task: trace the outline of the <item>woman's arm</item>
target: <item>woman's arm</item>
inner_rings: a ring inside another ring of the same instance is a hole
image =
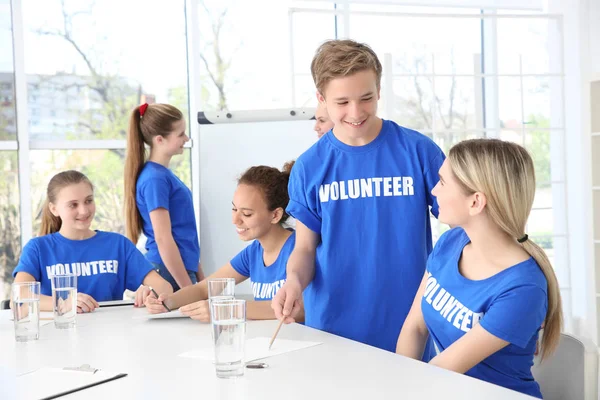
[[[53,311],[52,297],[50,296],[40,294],[40,311]],[[25,282],[36,282],[35,278],[31,274],[24,272],[18,272],[14,279],[14,283]],[[12,308],[13,303],[12,302],[12,298],[11,296],[10,307]]]
[[[423,316],[421,306],[422,297],[425,289],[428,274],[426,271],[413,301],[410,311],[402,327],[397,343],[396,353],[418,360],[422,359],[424,348],[429,334]]]
[[[159,313],[167,311],[162,305],[161,301],[164,301],[167,307],[171,310],[177,309],[186,305],[207,299],[208,295],[207,280],[215,278],[234,278],[236,285],[246,280],[248,277],[241,275],[228,263],[202,281],[194,285],[186,287],[171,295],[164,295],[161,293],[159,301],[150,296],[147,298],[146,305],[150,313]]]
[[[253,301],[246,301],[246,316],[248,320],[269,320],[276,319],[274,311],[272,310],[270,301]],[[202,300],[184,306],[180,309],[183,314],[193,319],[203,322],[211,322],[209,303],[207,300]],[[303,307],[299,314],[300,320],[304,320]]]
[[[482,326],[478,324],[449,347],[430,361],[430,364],[460,373],[464,373],[485,359],[510,344],[509,343],[493,335],[485,330]]]
[[[473,327],[459,339],[430,361],[430,363],[459,373],[464,373],[488,357],[512,343],[524,349],[539,329],[546,316],[547,305],[547,296],[545,288],[523,281],[520,285],[501,292],[484,312],[484,316],[480,319],[478,324]]]
[[[169,211],[163,208],[159,208],[150,212],[150,219],[154,231],[155,239],[159,253],[164,264],[173,277],[180,288],[191,286],[192,282],[187,272],[178,247],[173,237]]]
[[[199,261],[198,266],[198,270],[196,274],[197,280],[197,282],[200,282],[206,278],[203,271],[201,263]]]
[[[152,287],[157,293],[173,294],[173,289],[169,282],[162,278],[155,270],[151,270],[145,277],[143,281],[143,285]]]
[[[136,290],[135,297],[134,306],[139,307],[143,306],[147,297],[152,293],[151,288],[153,289],[158,293],[163,293],[168,295],[173,293],[173,289],[170,283],[163,279],[155,270],[151,270],[144,278],[141,286]]]
[[[93,311],[100,306],[99,305],[98,302],[91,296],[84,293],[77,292],[77,313],[85,313]],[[40,311],[53,311],[53,301],[52,296],[49,296],[40,294]],[[31,274],[24,272],[18,272],[16,276],[14,281],[15,283],[22,282],[36,282],[35,278]],[[12,309],[12,298],[11,300],[10,305]]]
[[[271,301],[247,301],[246,305],[247,319],[252,320],[269,320],[276,319],[275,313],[271,305]],[[304,311],[303,304],[301,304],[301,308],[295,319],[296,322],[304,322]]]

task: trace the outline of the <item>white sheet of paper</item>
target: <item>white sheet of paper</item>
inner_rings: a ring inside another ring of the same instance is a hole
[[[276,338],[270,350],[268,346],[271,339],[267,337],[256,337],[258,338],[247,339],[245,345],[245,356],[244,361],[249,362],[310,347],[322,344],[322,342],[314,342],[283,339]],[[197,358],[214,362],[214,348],[212,346],[179,354],[180,357],[191,358]]]
[[[181,318],[190,318],[182,314],[180,310],[174,310],[174,311],[157,314],[151,314],[149,313],[142,317],[137,317],[135,318],[150,319],[160,319]]]
[[[20,399],[40,399],[55,395],[100,381],[116,376],[119,373],[111,373],[100,370],[95,373],[65,370],[61,368],[56,368],[44,367],[37,370],[17,376],[16,381],[16,391]]]

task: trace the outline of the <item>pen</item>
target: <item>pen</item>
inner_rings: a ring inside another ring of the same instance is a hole
[[[158,293],[151,287],[149,287],[152,292],[156,297],[158,300],[159,296]],[[165,309],[169,312],[171,312],[171,311],[166,305],[164,301],[161,301],[161,302]]]

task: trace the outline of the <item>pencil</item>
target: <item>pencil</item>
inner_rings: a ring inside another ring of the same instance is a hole
[[[158,293],[151,287],[149,287],[152,292],[156,297],[158,300],[159,296]],[[166,305],[164,301],[161,301],[162,304],[165,309],[169,312],[171,312],[171,311]]]
[[[273,343],[284,321],[286,317],[284,316],[283,316],[278,325],[277,328],[270,341],[268,349],[270,350]]]

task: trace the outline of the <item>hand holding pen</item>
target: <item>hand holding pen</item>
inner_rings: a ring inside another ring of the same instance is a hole
[[[159,295],[151,286],[150,288],[151,292],[153,293],[155,297],[149,296],[146,299],[145,303],[146,307],[150,313],[154,314],[168,312],[172,311],[165,303],[166,298],[167,300],[168,295],[164,294]]]

